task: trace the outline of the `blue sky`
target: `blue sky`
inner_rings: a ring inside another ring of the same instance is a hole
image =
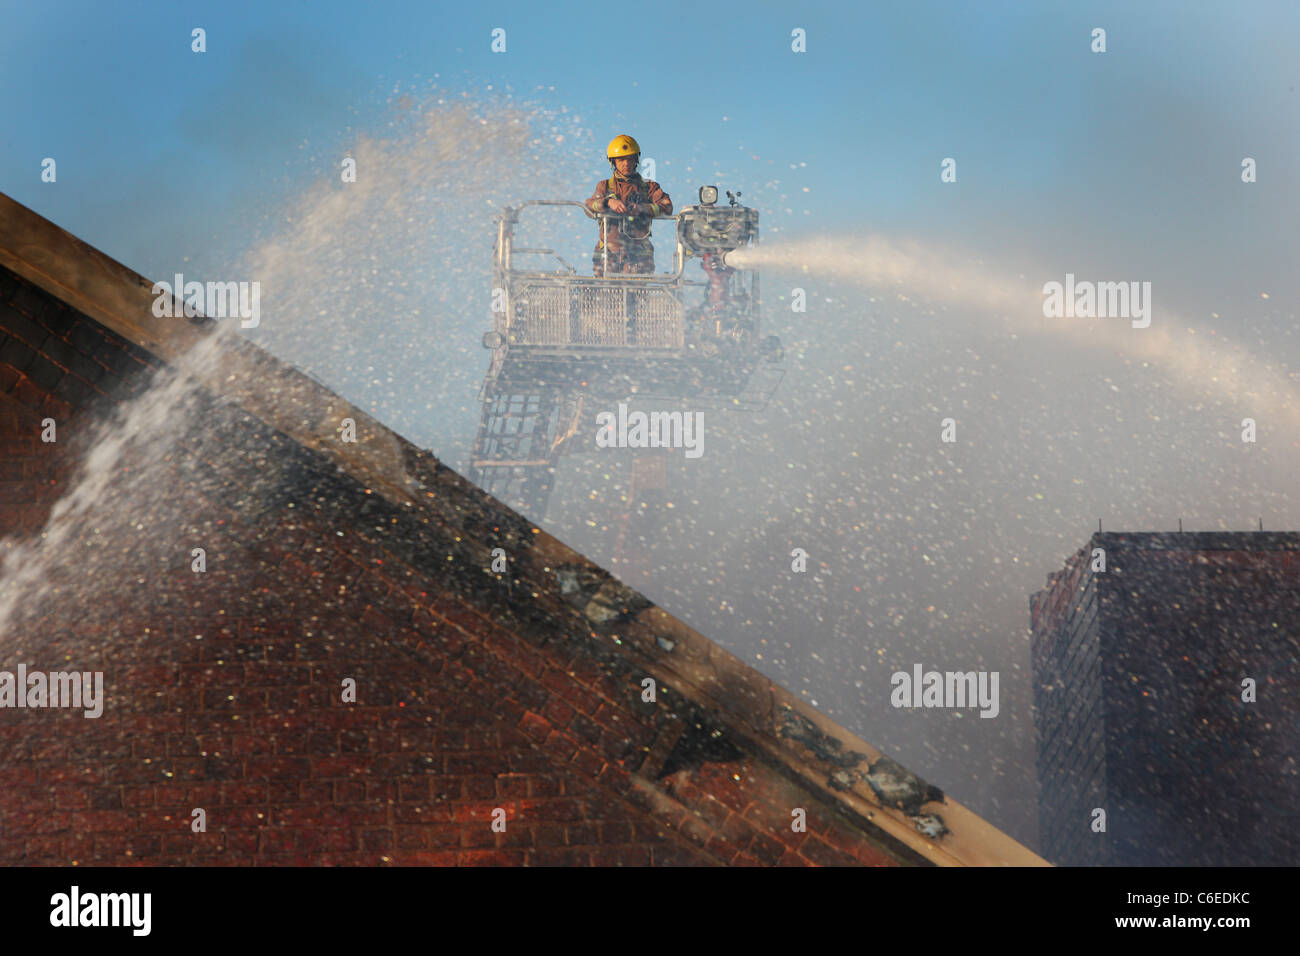
[[[483,371],[491,224],[500,204],[562,191],[581,199],[604,172],[603,145],[618,131],[635,134],[680,208],[703,181],[741,190],[762,215],[763,239],[879,234],[988,263],[989,274],[1146,280],[1187,331],[1225,335],[1271,360],[1300,369],[1296,321],[1300,132],[1300,3],[1280,2],[797,3],[617,4],[52,3],[8,8],[0,48],[0,190],[148,277],[246,278],[228,271],[256,248],[284,267],[267,289],[262,342],[455,467],[473,438]],[[765,319],[787,344],[788,374],[768,413],[709,420],[712,453],[674,478],[675,508],[645,547],[652,573],[632,581],[653,599],[1029,844],[1036,839],[1027,644],[1028,597],[1105,515],[1108,529],[1233,528],[1300,527],[1293,467],[1222,444],[1217,395],[1200,402],[1113,351],[1016,339],[955,308],[937,317],[830,281],[763,272],[765,297],[804,283],[817,307],[802,317],[765,304]],[[1001,668],[1006,699],[999,721],[954,721],[889,711],[886,662],[907,667],[919,656],[927,665]],[[607,565],[613,536],[590,519],[592,490],[610,482],[607,458],[567,460],[546,523],[564,541]],[[819,544],[834,572],[826,620],[815,624],[780,566],[793,540]],[[386,166],[393,193],[349,206],[338,177],[339,158],[354,151]],[[950,407],[979,423],[980,443],[958,465],[928,444],[931,414]],[[538,146],[495,157],[494,109],[529,112]],[[488,116],[483,136],[443,107],[463,101]],[[423,134],[402,103],[444,111]],[[208,53],[190,52],[190,29],[206,28]],[[1244,156],[1258,161],[1258,183],[1239,181]],[[42,158],[57,159],[58,183],[40,182]],[[1089,51],[1092,28],[1107,29],[1107,53]],[[944,157],[957,159],[957,183],[939,181]],[[807,31],[807,54],[790,52],[793,28]],[[507,30],[505,54],[489,51],[493,28]]]
[[[1038,247],[1042,230],[1056,223],[1089,242],[1086,254],[1140,260],[1153,239],[1184,244],[1182,262],[1201,251],[1186,233],[1212,223],[1251,255],[1228,271],[1225,285],[1246,287],[1295,254],[1294,245],[1250,240],[1292,214],[1274,190],[1296,152],[1296,101],[1293,51],[1300,21],[1297,4],[1250,2],[1231,9],[1208,3],[1104,3],[714,4],[661,3],[616,18],[610,4],[494,5],[275,3],[52,3],[12,8],[0,46],[0,79],[11,94],[0,107],[0,189],[141,271],[166,274],[177,251],[199,256],[246,236],[251,213],[296,189],[314,159],[373,122],[387,92],[429,81],[474,92],[492,84],[582,113],[597,144],[591,166],[600,174],[599,143],[624,128],[638,135],[669,191],[685,197],[695,188],[672,174],[713,164],[741,181],[782,169],[796,225],[876,227],[1016,250]],[[1260,160],[1261,182],[1244,208],[1231,172],[1244,154]],[[947,155],[958,159],[959,183],[941,189],[937,163]],[[48,155],[59,161],[59,183],[41,184],[38,164]],[[1089,52],[1089,31],[1097,24],[1108,29],[1108,53]],[[189,30],[207,29],[208,53],[190,53]],[[807,30],[808,53],[790,53],[790,30]],[[490,30],[507,29],[507,53],[490,53]]]

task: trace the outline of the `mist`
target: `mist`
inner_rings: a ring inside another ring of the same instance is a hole
[[[761,270],[765,327],[785,343],[784,377],[763,411],[707,410],[707,454],[669,458],[668,487],[650,506],[626,501],[631,465],[625,449],[595,449],[597,407],[588,410],[586,451],[561,459],[548,509],[530,517],[688,623],[1032,847],[1036,842],[1033,734],[1028,647],[1028,599],[1101,522],[1113,530],[1237,530],[1296,527],[1300,517],[1291,482],[1300,449],[1294,337],[1279,333],[1267,353],[1230,339],[1215,322],[1196,324],[1167,306],[1187,291],[1156,285],[1150,328],[1119,318],[1044,318],[1042,285],[1075,270],[1067,236],[1036,261],[877,232],[796,233],[789,225],[735,262]],[[462,471],[478,422],[477,392],[488,364],[477,339],[489,326],[491,244],[500,207],[527,198],[585,198],[595,177],[579,119],[563,114],[494,108],[434,97],[401,102],[391,136],[358,139],[351,150],[362,173],[355,188],[322,179],[287,206],[280,231],[248,250],[241,271],[263,281],[265,320],[251,336]],[[1003,698],[998,719],[982,720],[973,712],[899,710],[889,706],[890,674],[916,665],[999,671]],[[595,224],[565,211],[536,234],[586,273]],[[699,183],[671,174],[677,208],[692,202]],[[656,231],[659,271],[668,268],[672,233]],[[1239,432],[1245,417],[1257,420],[1261,441],[1243,445]],[[790,573],[793,548],[809,552],[809,574]],[[942,422],[952,418],[957,441],[941,442]],[[804,290],[805,312],[792,311],[795,290]],[[765,188],[748,197],[764,215]],[[1275,330],[1291,329],[1293,317],[1277,315]]]

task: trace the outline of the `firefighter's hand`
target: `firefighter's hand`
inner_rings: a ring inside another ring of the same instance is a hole
[[[627,206],[619,198],[613,198],[608,201],[608,206],[611,211],[618,213],[627,213]]]

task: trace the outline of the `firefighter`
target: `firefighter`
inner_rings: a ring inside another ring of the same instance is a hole
[[[599,237],[593,256],[593,271],[596,276],[605,276],[604,259],[608,253],[608,272],[613,273],[654,273],[654,253],[650,235],[652,216],[673,214],[672,201],[656,182],[645,180],[637,173],[640,151],[639,144],[630,135],[620,134],[608,143],[607,155],[613,175],[598,182],[593,194],[586,202],[586,208],[593,213],[610,212],[633,216],[632,220],[612,219],[604,220],[608,249],[603,249]]]

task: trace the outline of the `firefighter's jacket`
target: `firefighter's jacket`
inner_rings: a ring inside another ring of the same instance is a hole
[[[656,182],[644,179],[636,172],[624,177],[614,173],[610,178],[600,180],[585,205],[593,213],[609,212],[607,200],[615,195],[637,213],[631,220],[610,219],[607,226],[610,252],[614,252],[649,244],[651,216],[672,215],[673,207],[671,199]],[[596,252],[601,250],[599,222]]]

